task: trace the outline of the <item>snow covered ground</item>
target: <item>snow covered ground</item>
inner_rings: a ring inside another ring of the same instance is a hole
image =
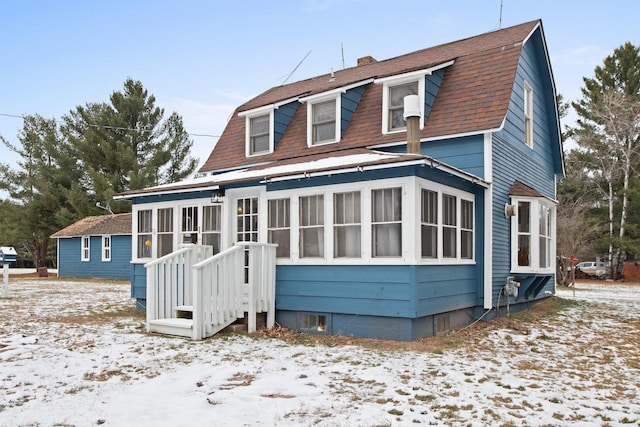
[[[145,335],[143,319],[135,313],[126,283],[23,278],[11,281],[9,298],[0,298],[0,426],[312,426],[497,425],[640,425],[640,286],[617,284],[579,284],[574,296],[571,290],[558,291],[560,298],[579,300],[557,315],[533,321],[506,319],[484,328],[469,329],[434,341],[424,340],[412,346],[361,345],[359,340],[306,340],[302,345],[283,340],[276,334],[222,335],[200,342],[177,338]]]

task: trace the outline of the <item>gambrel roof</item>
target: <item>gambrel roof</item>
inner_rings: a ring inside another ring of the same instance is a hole
[[[92,216],[86,217],[51,235],[51,238],[61,238],[76,237],[86,235],[130,235],[132,232],[132,213],[124,213],[122,214],[108,215]]]
[[[410,72],[442,67],[444,71],[438,92],[420,135],[421,139],[440,139],[448,136],[474,134],[500,129],[506,116],[523,43],[541,24],[539,20],[529,22],[381,61],[370,61],[365,64],[270,89],[247,102],[236,109],[209,158],[203,165],[199,172],[216,172],[292,158],[403,142],[406,138],[406,132],[387,134],[381,133],[383,87],[374,80]],[[246,158],[245,145],[246,119],[241,113],[355,85],[362,84],[365,90],[339,143],[307,147],[306,108],[297,108],[273,153],[250,158]]]

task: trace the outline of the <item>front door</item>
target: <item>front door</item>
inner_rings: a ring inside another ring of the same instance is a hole
[[[236,209],[237,217],[236,226],[236,240],[238,243],[245,242],[258,242],[258,225],[259,221],[258,212],[258,197],[237,198]],[[248,249],[245,252],[245,283],[248,283],[248,258],[249,254]]]

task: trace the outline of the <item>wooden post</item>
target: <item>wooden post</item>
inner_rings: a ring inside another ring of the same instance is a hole
[[[8,297],[9,283],[9,264],[5,263],[3,265],[3,274],[4,282],[3,293],[3,297],[6,298]]]

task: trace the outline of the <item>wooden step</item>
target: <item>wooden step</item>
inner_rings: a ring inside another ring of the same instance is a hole
[[[180,318],[168,318],[162,319],[152,320],[148,322],[148,332],[186,337],[190,338],[192,337],[193,321],[192,319]]]
[[[193,317],[193,306],[189,305],[179,305],[181,306],[176,306],[174,309],[175,317],[177,318],[192,319]]]

